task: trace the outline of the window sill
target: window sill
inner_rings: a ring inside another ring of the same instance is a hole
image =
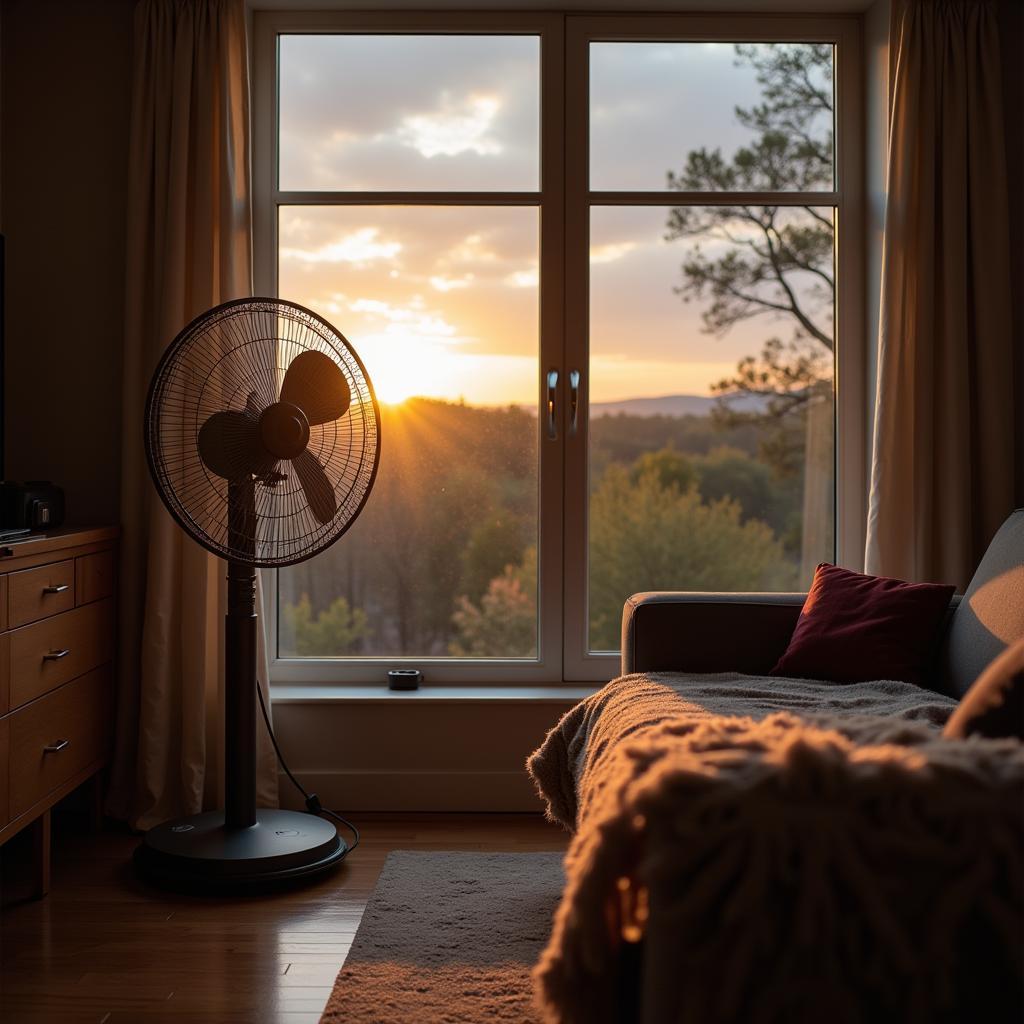
[[[342,702],[365,704],[423,703],[434,704],[483,704],[506,703],[572,704],[594,693],[602,684],[588,685],[554,684],[545,686],[481,685],[474,686],[438,685],[410,691],[393,691],[382,685],[322,685],[279,683],[270,686],[271,703],[275,705],[288,704],[326,704]]]

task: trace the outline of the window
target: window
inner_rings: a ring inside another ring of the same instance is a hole
[[[278,572],[273,590],[275,680],[381,681],[385,668],[414,663],[436,682],[601,680],[615,675],[622,603],[639,589],[790,590],[805,587],[816,563],[858,550],[864,427],[859,309],[859,174],[852,148],[857,82],[856,22],[844,19],[659,16],[258,14],[256,42],[255,160],[257,269],[260,287],[315,308],[346,336],[364,359],[382,405],[382,458],[377,484],[361,517],[341,542],[314,559]]]

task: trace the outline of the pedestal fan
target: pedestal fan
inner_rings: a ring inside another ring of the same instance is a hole
[[[309,309],[273,297],[229,301],[199,316],[173,340],[155,372],[145,409],[145,451],[159,495],[179,526],[203,547],[227,560],[228,602],[225,623],[225,809],[166,822],[147,831],[135,861],[144,875],[165,882],[206,887],[274,881],[318,873],[337,863],[348,850],[333,824],[313,814],[256,807],[257,622],[255,608],[256,568],[289,566],[323,551],[350,527],[369,497],[379,462],[380,415],[363,363],[340,333]]]

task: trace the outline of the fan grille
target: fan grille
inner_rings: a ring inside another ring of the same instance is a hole
[[[224,303],[197,318],[174,339],[157,368],[148,397],[145,416],[145,446],[150,468],[163,502],[180,525],[203,546],[224,558],[245,561],[260,567],[283,566],[299,562],[325,549],[350,527],[368,498],[379,464],[380,414],[364,365],[342,335],[325,320],[300,305],[274,298],[251,298]],[[323,468],[337,500],[337,513],[325,524],[313,515],[306,495],[287,460],[277,465],[278,482],[255,481],[254,536],[228,539],[228,481],[214,474],[201,460],[198,445],[199,430],[213,414],[227,410],[242,411],[255,404],[264,409],[277,400],[287,368],[297,355],[312,350],[326,355],[342,370],[351,391],[351,406],[338,420],[310,426],[308,450]]]

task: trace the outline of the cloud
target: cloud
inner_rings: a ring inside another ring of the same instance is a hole
[[[519,288],[533,288],[537,287],[539,279],[538,268],[535,266],[527,270],[521,270],[515,271],[507,275],[504,279],[504,283],[510,287]]]
[[[421,114],[404,118],[396,135],[401,141],[428,159],[441,155],[451,157],[470,152],[483,156],[499,155],[503,149],[501,142],[489,134],[492,130],[495,118],[502,104],[493,96],[472,95],[460,102],[454,100],[447,90],[442,96],[441,110],[431,114]]]
[[[351,254],[371,246],[401,245],[397,255],[366,264],[283,258],[279,278],[280,294],[321,312],[342,331],[366,362],[382,394],[394,399],[412,391],[480,402],[536,401],[538,362],[537,211],[520,207],[363,207],[321,205],[281,208],[281,246],[322,255],[341,245]],[[666,393],[706,393],[710,383],[730,373],[739,358],[756,352],[776,327],[759,319],[737,325],[723,338],[705,334],[701,318],[707,299],[684,303],[674,289],[682,283],[681,264],[690,245],[665,241],[665,207],[598,206],[592,212],[591,241],[596,258],[590,265],[591,393],[597,401]],[[799,224],[808,217],[801,209],[792,215]]]
[[[450,248],[444,258],[447,263],[473,262],[478,263],[492,263],[498,259],[498,254],[486,245],[483,236],[479,233],[474,233],[466,236]]]
[[[393,395],[413,385],[419,393],[464,396],[471,402],[518,399],[534,405],[537,391],[539,211],[533,207],[357,206],[284,206],[281,211],[280,293],[324,312],[337,323]],[[285,35],[281,41],[281,182],[284,189],[530,189],[538,187],[539,44],[535,36],[354,35]],[[700,316],[708,299],[683,303],[677,292],[689,243],[666,241],[665,207],[594,206],[591,219],[590,294],[591,394],[599,400],[683,391],[702,393],[777,328],[760,319],[737,325],[724,338],[705,334]],[[691,149],[709,145],[730,154],[751,137],[735,118],[734,107],[756,104],[761,91],[752,68],[737,68],[732,44],[615,43],[591,46],[591,183],[594,188],[663,188],[667,169],[680,167]],[[706,236],[698,240],[713,257],[723,243]]]
[[[456,278],[447,277],[443,275],[435,275],[430,277],[429,282],[433,289],[444,292],[466,288],[470,286],[476,277],[473,273],[466,273],[462,277]]]
[[[501,35],[375,35],[355,33],[281,36],[281,181],[283,188],[396,189],[534,189],[538,187],[540,78],[540,49],[537,37]],[[739,65],[731,42],[595,42],[590,49],[591,185],[596,188],[664,189],[668,169],[679,170],[692,149],[721,147],[726,156],[751,140],[751,133],[736,120],[735,106],[751,107],[762,93],[753,68]]]
[[[395,241],[378,241],[379,229],[375,227],[363,227],[315,249],[290,247],[283,247],[280,252],[282,260],[293,260],[302,263],[350,263],[358,265],[364,265],[381,260],[390,260],[402,250],[402,243]]]
[[[754,69],[738,65],[732,43],[667,42],[597,42],[590,46],[590,159],[591,187],[598,189],[666,189],[668,170],[679,171],[691,150],[720,147],[727,157],[752,140],[752,133],[736,118],[735,107],[751,107],[761,96]]]
[[[422,298],[415,296],[401,307],[379,299],[359,298],[348,303],[350,311],[385,320],[387,325],[384,329],[386,333],[454,340],[458,332],[456,328],[437,313],[426,310]]]
[[[540,60],[539,38],[527,35],[444,35],[286,34],[280,38],[280,179],[283,189],[533,189],[538,188]]]
[[[627,241],[590,246],[589,259],[591,264],[598,264],[609,263],[619,259],[636,249],[637,243],[633,241]]]

